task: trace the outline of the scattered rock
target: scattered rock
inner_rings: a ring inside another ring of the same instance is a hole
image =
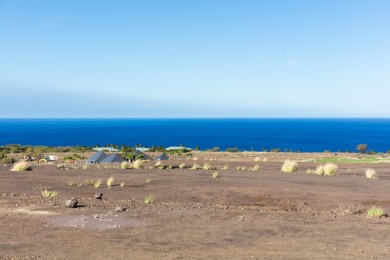
[[[102,199],[103,194],[101,193],[96,193],[94,197],[96,198],[94,199]]]
[[[78,199],[77,198],[73,198],[71,199],[66,201],[65,205],[70,208],[76,208],[78,203]]]
[[[117,206],[115,209],[116,212],[121,212],[126,210],[126,208],[125,207]]]

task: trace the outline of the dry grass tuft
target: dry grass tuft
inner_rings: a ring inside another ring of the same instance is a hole
[[[110,177],[107,181],[107,187],[111,188],[113,185],[115,180],[114,177]]]
[[[325,164],[325,165],[323,169],[324,169],[324,175],[327,176],[332,176],[336,174],[337,174],[338,170],[338,166],[336,164],[329,163]]]
[[[259,171],[260,169],[260,165],[255,165],[252,169],[252,171]]]
[[[179,165],[179,169],[185,169],[186,168],[186,164],[184,163],[183,163]]]
[[[11,170],[12,171],[27,171],[31,170],[31,169],[30,165],[26,162],[18,162],[20,163],[16,163]]]
[[[203,168],[199,165],[197,164],[195,164],[189,169],[194,170],[198,170]]]
[[[46,198],[53,198],[57,196],[58,194],[58,192],[50,190],[51,189],[43,189],[41,192],[42,196]]]
[[[386,216],[386,215],[385,211],[382,208],[374,206],[368,210],[367,211],[367,216],[370,217],[381,217]]]
[[[368,168],[365,172],[366,179],[367,178],[372,179],[376,179],[377,177],[376,171],[374,169],[370,168]]]
[[[143,161],[139,159],[137,160],[133,163],[133,168],[136,169],[141,169],[143,166]]]
[[[214,172],[212,176],[215,180],[216,179],[220,177],[218,172]]]
[[[130,164],[127,162],[125,161],[121,163],[121,169],[129,169],[130,168]]]
[[[298,166],[297,162],[290,160],[286,160],[281,168],[281,171],[287,173],[292,173],[297,171],[298,167]]]
[[[204,170],[216,170],[216,167],[212,166],[211,164],[205,163],[203,167]]]

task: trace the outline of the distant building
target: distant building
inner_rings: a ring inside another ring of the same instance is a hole
[[[119,150],[112,147],[96,147],[94,148],[93,149],[93,150],[98,152],[103,151],[114,152],[118,152]]]
[[[135,150],[142,152],[146,152],[150,150],[150,148],[142,147],[136,147]]]
[[[165,149],[169,151],[170,150],[192,150],[192,149],[187,147],[181,146],[172,146]]]

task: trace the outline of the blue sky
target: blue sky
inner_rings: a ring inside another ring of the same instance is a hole
[[[305,1],[273,0],[243,0],[129,1],[98,1],[0,0],[0,117],[248,117],[390,117],[390,75],[390,0]]]

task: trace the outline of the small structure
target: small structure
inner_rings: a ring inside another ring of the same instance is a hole
[[[135,150],[142,152],[146,152],[150,150],[150,148],[142,147],[136,147]]]
[[[111,154],[107,156],[107,157],[100,161],[100,163],[119,163],[125,161],[119,154],[115,153],[113,154]]]
[[[50,161],[57,161],[58,159],[58,155],[49,155],[44,158],[49,162]]]
[[[174,150],[189,150],[191,151],[192,149],[187,147],[181,146],[173,146],[166,148],[167,151]]]
[[[103,151],[114,152],[118,152],[119,150],[112,147],[96,147],[92,149],[95,151],[99,151],[97,152]]]
[[[155,158],[155,160],[160,160],[158,161],[163,160],[169,160],[170,159],[167,155],[163,153],[164,154],[162,154]]]
[[[135,150],[134,154],[137,156],[135,157],[140,156],[141,156],[141,159],[146,160],[150,159],[151,158],[142,152],[138,150]]]
[[[87,159],[86,163],[92,164],[99,163],[104,159],[107,157],[108,157],[108,155],[101,151],[99,152],[98,152],[93,155]]]

